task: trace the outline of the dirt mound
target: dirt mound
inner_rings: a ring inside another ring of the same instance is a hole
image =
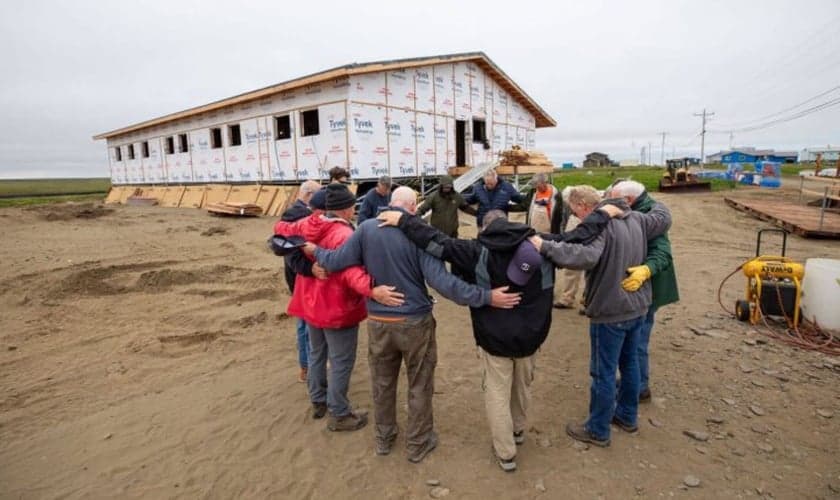
[[[66,221],[76,219],[94,219],[109,215],[115,211],[111,208],[107,208],[100,204],[86,203],[81,204],[71,203],[67,203],[32,208],[44,219],[48,221]]]
[[[135,285],[135,289],[144,291],[168,289],[176,285],[183,285],[192,284],[202,280],[202,276],[200,272],[169,269],[148,271],[141,274]]]
[[[126,287],[108,282],[108,280],[114,277],[120,270],[118,266],[109,266],[107,267],[97,267],[90,269],[83,270],[72,273],[60,281],[58,285],[50,295],[50,298],[58,298],[72,295],[97,296],[111,295],[126,292]]]
[[[268,319],[268,314],[265,310],[261,312],[253,315],[247,316],[234,320],[228,322],[228,325],[232,327],[245,328],[250,328],[259,324],[265,323]]]
[[[199,234],[202,236],[224,235],[228,235],[228,229],[223,227],[217,226],[212,226]]]

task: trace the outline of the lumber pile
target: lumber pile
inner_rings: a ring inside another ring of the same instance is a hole
[[[252,203],[238,202],[216,202],[214,203],[210,203],[205,206],[206,210],[211,214],[220,215],[245,216],[260,216],[264,210],[260,206]]]
[[[544,153],[537,151],[526,151],[515,145],[509,150],[503,151],[499,153],[500,157],[499,166],[510,166],[514,167],[519,166],[539,166],[554,167],[553,163],[546,157]]]

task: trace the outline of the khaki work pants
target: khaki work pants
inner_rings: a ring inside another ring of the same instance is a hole
[[[435,331],[437,323],[431,313],[424,316],[393,323],[368,319],[369,343],[369,363],[371,376],[376,442],[386,442],[394,439],[398,432],[396,417],[396,396],[401,362],[405,362],[408,385],[408,410],[406,434],[408,456],[413,456],[422,449],[433,432],[433,413],[434,373],[437,360]]]
[[[578,270],[564,269],[559,270],[559,275],[557,280],[559,291],[559,297],[558,302],[568,307],[574,308],[577,304],[577,298],[581,283],[584,278],[584,271]],[[580,224],[580,219],[573,215],[570,215],[565,230],[567,232],[572,230]]]
[[[513,458],[516,454],[516,445],[514,441],[513,432],[525,431],[527,410],[530,403],[530,386],[534,378],[535,354],[524,358],[495,357],[479,347],[484,369],[484,379],[483,383],[486,412],[492,436],[494,449],[498,457],[505,460]]]

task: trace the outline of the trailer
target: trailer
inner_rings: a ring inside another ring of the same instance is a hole
[[[93,139],[106,141],[112,184],[119,185],[262,184],[296,184],[308,179],[326,180],[330,169],[337,166],[348,169],[355,182],[372,181],[385,174],[399,181],[446,174],[454,167],[469,167],[494,160],[499,152],[517,146],[531,151],[535,148],[535,128],[556,126],[555,121],[483,52],[467,53],[346,65],[99,134]]]

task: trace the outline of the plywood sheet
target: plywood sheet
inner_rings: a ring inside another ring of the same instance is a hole
[[[108,194],[105,199],[104,203],[109,204],[116,204],[120,203],[121,194],[126,188],[123,186],[112,186]]]
[[[299,186],[284,186],[278,194],[273,207],[273,212],[268,215],[279,216],[293,203],[297,196],[299,190]]]
[[[204,197],[205,186],[190,186],[186,187],[180,202],[179,207],[194,208],[201,208]]]
[[[135,186],[125,186],[123,190],[120,194],[118,202],[121,204],[126,204],[128,197],[139,193],[140,189]]]
[[[213,184],[204,186],[204,198],[202,203],[202,207],[212,203],[218,203],[226,201],[231,188],[231,185],[222,185]]]
[[[258,198],[259,192],[259,186],[255,185],[244,185],[240,186],[232,186],[226,200],[224,201],[231,203],[245,203],[254,204]]]
[[[265,215],[272,216],[276,216],[278,213],[278,209],[285,201],[288,195],[287,186],[282,186],[277,188],[277,191],[275,196],[268,208],[264,212]]]
[[[162,198],[166,188],[161,187],[143,187],[142,190],[142,196],[146,198],[156,198],[160,202]]]
[[[280,189],[278,186],[259,186],[259,192],[255,204],[260,206],[263,214],[269,214],[269,210]]]
[[[163,196],[159,198],[159,205],[164,207],[175,208],[179,206],[185,190],[185,186],[174,186],[165,188],[164,187]]]

